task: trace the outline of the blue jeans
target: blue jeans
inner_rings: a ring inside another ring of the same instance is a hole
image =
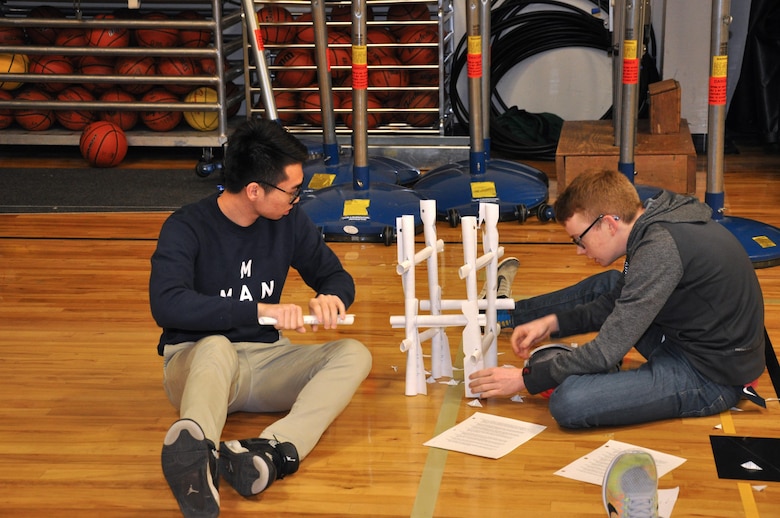
[[[576,305],[589,302],[597,298],[602,294],[609,291],[616,286],[622,275],[619,270],[608,270],[587,278],[572,286],[556,291],[526,299],[516,301],[515,308],[512,315],[513,327],[562,310],[572,308]]]
[[[634,347],[647,361],[638,368],[607,373],[576,375],[569,376],[553,391],[549,401],[550,412],[559,425],[566,428],[580,428],[628,425],[671,418],[706,416],[719,413],[733,407],[741,398],[742,388],[713,382],[695,369],[678,346],[667,341],[659,328],[651,327]],[[592,300],[615,286],[622,274],[616,270],[609,270],[586,279],[571,287],[537,297],[517,301],[513,317],[515,325]]]

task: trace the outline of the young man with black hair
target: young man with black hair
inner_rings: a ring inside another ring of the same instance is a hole
[[[331,423],[341,413],[371,369],[371,354],[361,342],[347,338],[317,345],[293,345],[283,331],[305,332],[302,306],[280,301],[290,267],[295,268],[314,294],[308,301],[308,311],[326,329],[335,329],[355,297],[355,284],[310,219],[297,205],[303,182],[303,164],[309,154],[301,142],[275,122],[254,118],[243,123],[229,138],[224,161],[224,191],[179,209],[164,222],[151,262],[150,301],[153,317],[163,330],[157,349],[164,360],[164,386],[169,399],[178,410],[181,418],[172,424],[163,440],[162,470],[185,517],[213,517],[219,514],[218,482],[220,475],[244,497],[260,493],[275,481],[295,472]],[[250,439],[222,441],[221,434],[229,413],[238,412],[290,412]],[[273,318],[276,324],[264,325],[259,320]]]

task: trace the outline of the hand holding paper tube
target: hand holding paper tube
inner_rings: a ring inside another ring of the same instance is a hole
[[[338,325],[352,325],[354,321],[355,314],[348,314],[338,320]],[[319,325],[320,323],[316,317],[312,315],[305,315],[303,318],[305,325]],[[260,325],[274,325],[277,323],[276,319],[269,317],[260,317],[258,321]]]

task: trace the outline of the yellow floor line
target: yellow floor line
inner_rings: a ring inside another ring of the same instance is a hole
[[[745,518],[759,518],[759,512],[754,497],[752,487],[748,482],[738,482],[737,486],[745,513]],[[736,431],[730,409],[720,414],[722,427],[724,433],[732,435],[736,435]]]
[[[411,515],[412,518],[428,518],[433,517],[448,452],[449,451],[437,448],[429,448]],[[458,413],[459,407],[463,400],[464,386],[461,384],[447,387],[433,436],[440,434],[455,425]]]

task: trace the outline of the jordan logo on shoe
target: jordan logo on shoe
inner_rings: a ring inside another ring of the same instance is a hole
[[[195,490],[191,484],[188,490],[187,495],[188,496],[192,494],[197,494],[200,492],[196,490]]]

